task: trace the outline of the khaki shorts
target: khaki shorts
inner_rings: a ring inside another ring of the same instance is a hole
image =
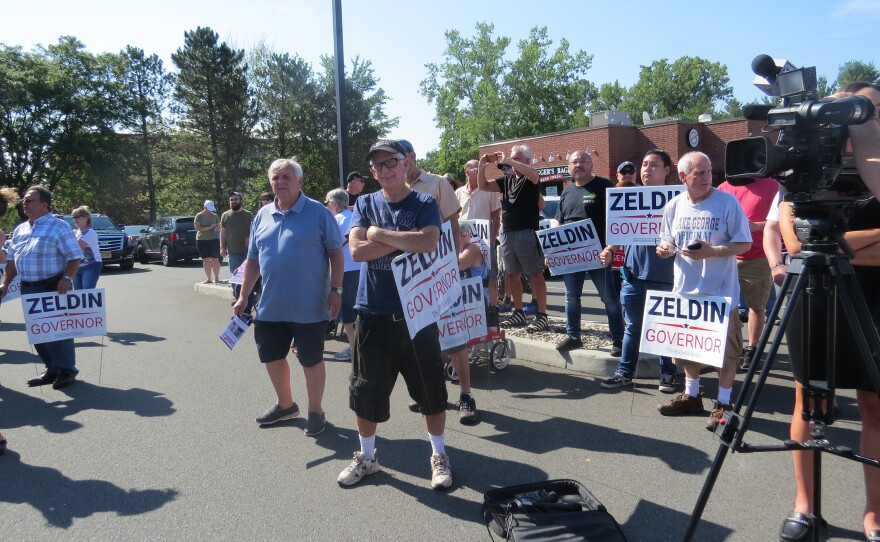
[[[771,273],[769,269],[768,261],[766,257],[762,257],[752,260],[738,260],[737,265],[740,287],[748,308],[762,311],[765,309],[770,293],[770,289],[773,283]]]

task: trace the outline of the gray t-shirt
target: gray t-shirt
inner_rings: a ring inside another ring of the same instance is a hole
[[[708,198],[696,204],[691,203],[685,191],[668,202],[664,210],[660,236],[662,240],[669,242],[682,249],[695,240],[701,240],[713,246],[725,245],[736,242],[752,243],[752,238],[747,219],[740,205],[734,196],[715,189]],[[736,256],[716,257],[695,261],[679,253],[675,257],[673,292],[684,294],[700,294],[730,297],[734,305],[739,302],[739,285]]]

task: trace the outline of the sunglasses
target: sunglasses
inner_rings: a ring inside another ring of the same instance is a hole
[[[634,174],[635,172],[635,168],[630,168],[628,167],[621,170],[620,173],[625,175]]]

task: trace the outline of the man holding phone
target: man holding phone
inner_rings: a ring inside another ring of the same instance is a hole
[[[731,410],[730,400],[738,362],[742,349],[742,341],[739,319],[734,317],[736,303],[739,298],[739,285],[736,256],[745,252],[751,247],[752,237],[746,217],[736,197],[713,188],[711,162],[707,156],[699,151],[683,155],[678,163],[679,177],[687,190],[670,200],[665,207],[660,236],[661,242],[656,251],[661,258],[675,257],[673,293],[722,296],[730,298],[733,309],[730,314],[723,364],[719,374],[719,387],[717,400],[707,422],[707,429],[714,431],[725,410]],[[699,386],[701,363],[675,358],[674,362],[685,369],[685,391],[657,407],[660,413],[669,416],[696,414],[704,412]]]

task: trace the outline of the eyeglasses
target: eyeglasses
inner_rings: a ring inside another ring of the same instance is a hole
[[[24,198],[22,201],[22,203],[28,203],[37,202],[41,200],[35,200],[31,198]]]
[[[370,164],[369,167],[377,172],[381,172],[383,168],[386,169],[392,169],[396,167],[401,160],[397,158],[390,158],[384,161]]]
[[[474,167],[472,168],[468,168],[467,167],[466,172],[478,172],[478,167]]]
[[[621,170],[620,173],[626,175],[634,174],[635,172],[635,168],[630,168],[628,167]]]

